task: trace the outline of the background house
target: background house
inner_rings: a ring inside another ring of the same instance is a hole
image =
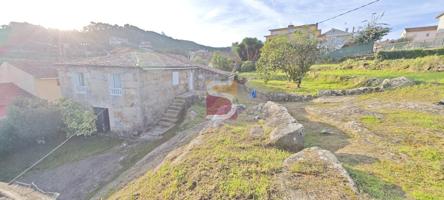
[[[328,50],[334,50],[342,48],[342,47],[353,39],[353,34],[346,31],[343,31],[338,29],[332,28],[332,29],[326,32],[321,35],[322,40],[321,45]]]
[[[45,100],[52,101],[61,98],[61,94],[60,87],[58,83],[58,76],[57,71],[55,66],[51,64],[27,60],[15,60],[13,61],[9,61],[3,62],[0,66],[0,83],[11,83],[15,85],[28,93]]]
[[[405,29],[401,35],[401,38],[404,38],[409,40],[413,42],[422,42],[426,41],[433,40],[436,38],[437,30],[438,26],[425,26],[423,27],[419,27],[405,28]]]
[[[33,96],[24,90],[16,86],[15,84],[11,83],[0,83],[0,119],[2,119],[6,116],[7,108],[16,98],[21,97],[30,97]]]
[[[267,40],[276,36],[285,35],[286,35],[299,31],[311,34],[313,34],[314,37],[320,37],[321,35],[321,30],[319,29],[317,24],[305,24],[307,25],[302,25],[298,26],[290,25],[288,27],[284,28],[270,29],[270,35],[265,36]]]
[[[165,111],[177,95],[190,91],[205,89],[207,81],[227,78],[228,74],[218,70],[195,66],[189,63],[186,57],[170,54],[160,53],[153,51],[142,52],[136,51],[127,51],[111,55],[64,63],[60,64],[59,76],[63,96],[93,107],[97,114],[105,113],[104,124],[108,124],[109,130],[124,133],[129,133],[142,131],[158,122]]]

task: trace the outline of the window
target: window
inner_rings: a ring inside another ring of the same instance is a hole
[[[87,89],[84,76],[84,73],[80,73],[82,72],[75,74],[75,84],[76,92],[79,93],[86,93]]]
[[[175,85],[179,85],[179,72],[173,72],[172,75],[172,84]]]
[[[113,74],[111,75],[110,84],[110,94],[114,96],[122,96],[122,86],[121,75],[119,74]]]

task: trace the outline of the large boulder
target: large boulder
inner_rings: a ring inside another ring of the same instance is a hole
[[[292,155],[284,161],[284,171],[280,176],[279,180],[281,180],[286,199],[298,199],[302,200],[309,199],[359,199],[359,193],[354,182],[332,152],[318,148],[320,147],[311,147]]]
[[[302,124],[296,123],[287,123],[289,124],[284,124],[277,127],[271,132],[269,140],[269,144],[270,144],[279,148],[293,152],[297,152],[303,149],[304,147],[304,128]]]
[[[415,84],[415,82],[405,77],[399,77],[391,79],[386,79],[382,82],[381,87],[384,89],[394,89],[409,86],[411,86]]]
[[[265,125],[273,129],[268,140],[268,145],[276,146],[277,148],[284,149],[290,151],[296,152],[303,149],[304,133],[303,125],[299,123],[289,114],[287,109],[283,106],[274,102],[269,101],[263,105],[262,110],[264,114],[265,121]]]

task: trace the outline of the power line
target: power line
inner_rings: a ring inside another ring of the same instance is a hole
[[[323,20],[319,22],[316,23],[318,24],[323,23],[330,20],[334,19],[347,14],[355,11],[365,7],[371,5],[380,1],[381,0],[375,0],[366,4],[353,9],[347,11],[337,15]]]

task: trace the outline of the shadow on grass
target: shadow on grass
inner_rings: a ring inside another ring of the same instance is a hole
[[[406,199],[405,193],[401,187],[385,181],[367,172],[366,172],[351,168],[350,166],[344,165],[351,177],[355,182],[359,190],[373,197],[371,198],[384,200],[388,199],[393,200],[397,200]]]
[[[343,153],[340,153],[336,154],[337,157],[341,162],[350,166],[353,166],[361,164],[372,164],[379,161],[379,159],[372,157],[363,155],[353,154]]]

